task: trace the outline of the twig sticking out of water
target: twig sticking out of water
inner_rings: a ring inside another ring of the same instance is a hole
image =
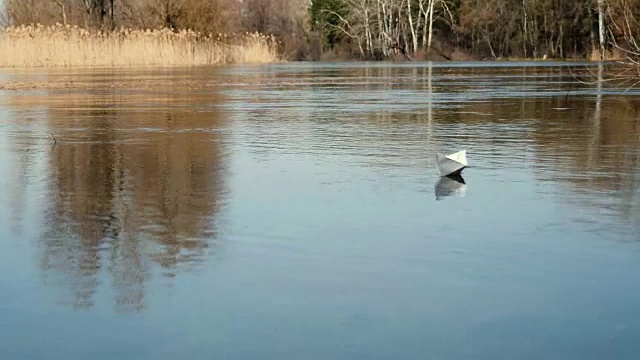
[[[57,141],[56,138],[52,135],[54,134],[50,134],[54,141],[54,145],[58,144],[57,143]]]

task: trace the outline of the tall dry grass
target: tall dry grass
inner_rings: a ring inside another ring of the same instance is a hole
[[[276,50],[277,44],[274,38],[256,33],[247,33],[239,36],[215,35],[208,35],[186,30],[175,32],[168,29],[147,30],[122,29],[111,32],[90,31],[81,28],[57,24],[53,26],[36,25],[32,26],[9,27],[0,32],[0,67],[62,67],[85,66],[174,66],[211,65],[235,63],[271,63],[281,60]]]
[[[625,57],[624,51],[618,48],[614,47],[605,50],[604,59],[606,61],[619,61],[624,59]],[[600,61],[601,59],[600,49],[597,47],[593,47],[587,57],[588,61]]]

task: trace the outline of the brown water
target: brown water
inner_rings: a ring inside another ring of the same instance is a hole
[[[582,71],[580,64],[546,63],[309,63],[189,69],[0,71],[0,172],[0,325],[0,359],[241,359],[254,358],[301,359],[407,358],[476,359],[636,359],[640,354],[640,279],[640,92],[613,87],[608,82],[578,83],[572,74]],[[466,149],[470,167],[463,172],[464,183],[437,177],[434,153]]]

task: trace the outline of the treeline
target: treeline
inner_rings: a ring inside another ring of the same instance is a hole
[[[39,23],[45,25],[58,23],[105,29],[128,28],[169,28],[173,30],[188,29],[212,34],[251,32],[273,35],[280,41],[280,49],[288,59],[317,59],[324,55],[364,59],[384,59],[403,53],[414,59],[437,56],[452,59],[465,57],[494,59],[507,57],[540,58],[593,58],[635,55],[636,48],[634,40],[640,32],[640,0],[363,0],[5,0],[4,19],[6,24],[15,25]]]
[[[528,58],[595,58],[626,54],[625,49],[636,49],[633,39],[637,38],[640,7],[639,0],[462,0],[314,0],[310,10],[312,29],[321,33],[323,46],[327,49],[339,47],[346,43],[362,58],[386,58],[398,50],[419,55],[430,52],[444,56],[454,48],[481,58],[521,57]]]

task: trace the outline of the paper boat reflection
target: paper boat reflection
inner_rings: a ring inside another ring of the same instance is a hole
[[[466,149],[452,154],[445,155],[438,153],[436,155],[436,165],[439,172],[440,176],[459,175],[466,166],[467,168]]]
[[[435,187],[435,194],[436,200],[441,200],[446,197],[451,196],[464,197],[466,192],[467,186],[463,178],[459,175],[452,176],[443,176],[436,182]]]

